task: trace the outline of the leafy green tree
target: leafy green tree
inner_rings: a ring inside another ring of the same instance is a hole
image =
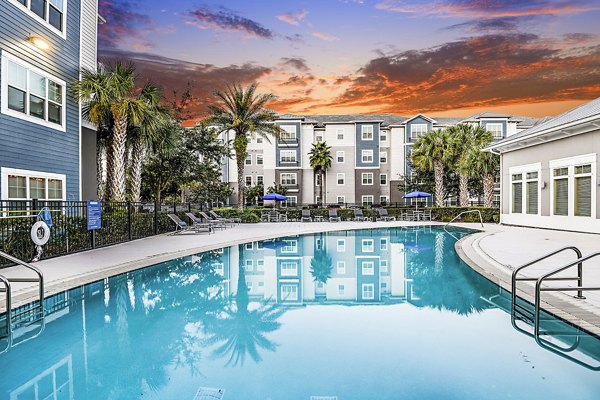
[[[446,195],[446,189],[444,185],[444,176],[445,164],[451,155],[450,146],[450,138],[448,134],[445,130],[432,130],[417,140],[413,147],[411,154],[411,161],[418,169],[433,171],[434,175],[435,185],[434,191],[435,203],[438,206],[442,206]]]
[[[325,184],[324,176],[326,172],[331,166],[332,161],[331,148],[330,146],[327,146],[326,142],[318,142],[312,144],[312,148],[309,153],[309,160],[311,168],[313,168],[315,174],[319,177],[320,181],[319,192],[319,198],[321,203],[324,203],[323,192],[323,188]]]
[[[210,125],[216,125],[221,132],[234,132],[233,145],[237,166],[238,182],[237,195],[238,199],[238,210],[243,212],[244,204],[244,176],[245,160],[247,156],[248,134],[253,133],[269,141],[271,137],[279,137],[281,129],[274,122],[277,117],[275,112],[266,108],[267,104],[276,98],[272,93],[256,94],[258,84],[254,83],[246,88],[234,83],[224,91],[218,91],[214,93],[217,103],[208,106],[210,115],[206,122]]]
[[[255,185],[250,187],[246,187],[245,190],[245,197],[247,204],[250,204],[255,205],[264,195],[264,190],[265,192],[264,185],[262,184],[257,184]]]
[[[288,192],[288,189],[284,186],[280,184],[274,182],[272,186],[268,187],[266,192],[269,194],[276,193],[281,195],[286,196]]]

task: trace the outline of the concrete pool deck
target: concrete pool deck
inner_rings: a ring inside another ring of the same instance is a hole
[[[175,258],[242,243],[286,236],[343,230],[390,227],[429,225],[438,225],[438,223],[392,222],[355,222],[347,221],[337,223],[321,222],[303,223],[299,222],[243,224],[211,234],[160,235],[125,243],[41,261],[35,264],[43,271],[46,283],[45,292],[46,296],[116,275],[152,265]],[[481,230],[460,240],[456,245],[459,255],[474,269],[503,288],[510,290],[510,274],[514,268],[547,253],[568,245],[578,246],[584,255],[600,250],[600,235],[503,226],[487,223],[483,229],[477,224],[455,224],[459,226]],[[543,305],[547,310],[596,334],[600,334],[600,292],[586,292],[586,300],[576,300],[570,294],[560,293],[544,294],[544,298],[552,299]],[[16,283],[13,287],[13,308],[36,300],[36,286],[32,284]],[[574,254],[564,253],[528,270],[529,276],[537,276],[543,271],[548,271],[575,259]],[[584,271],[584,285],[600,286],[600,258],[587,262]],[[13,267],[0,270],[1,274],[8,277],[24,276],[24,268]],[[526,293],[520,293],[521,297],[532,298]],[[4,301],[0,306],[0,312],[3,311]],[[29,276],[32,272],[25,272]]]

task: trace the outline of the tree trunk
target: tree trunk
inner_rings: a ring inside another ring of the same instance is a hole
[[[114,122],[114,131],[111,154],[112,162],[111,161],[112,169],[111,180],[108,183],[110,187],[112,200],[117,201],[125,201],[125,157],[127,128],[127,116],[116,114]]]
[[[96,175],[97,183],[97,199],[102,200],[104,199],[106,181],[105,183],[104,176],[104,163],[105,149],[106,151],[105,144],[102,140],[97,140],[96,145],[96,159],[97,177]]]
[[[134,141],[130,159],[130,167],[128,177],[128,192],[133,202],[139,202],[141,195],[141,183],[143,162],[146,154],[146,148],[143,141],[139,138]]]
[[[467,207],[468,205],[468,177],[466,174],[460,173],[459,176],[459,205],[462,207]]]
[[[444,169],[442,160],[434,160],[434,168],[435,190],[435,202],[437,207],[442,207],[445,197],[445,191],[443,179]]]
[[[238,211],[243,213],[244,207],[244,190],[245,186],[244,177],[245,155],[243,158],[236,154],[237,171],[238,177],[238,193],[237,197],[238,205]]]
[[[161,200],[161,191],[162,193],[161,186],[159,185],[157,185],[155,195],[155,200],[160,206]]]
[[[325,206],[325,202],[323,197],[324,181],[324,174],[322,170],[319,171],[320,177],[320,199],[320,203]]]
[[[493,207],[494,182],[494,174],[486,173],[483,178],[484,201],[484,207]]]
[[[112,198],[112,189],[110,185],[112,181],[113,170],[114,168],[112,164],[113,160],[112,153],[112,137],[105,147],[106,163],[106,178],[104,184],[104,191],[102,200],[106,201],[110,201]]]

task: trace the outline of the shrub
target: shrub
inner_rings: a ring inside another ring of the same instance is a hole
[[[254,212],[250,211],[245,211],[241,216],[241,222],[244,223],[256,223],[260,222],[260,217],[255,214]]]

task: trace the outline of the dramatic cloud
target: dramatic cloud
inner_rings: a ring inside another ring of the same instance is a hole
[[[295,75],[290,77],[287,81],[281,84],[283,86],[307,86],[308,84],[316,79],[314,76],[310,75],[298,76],[300,75]]]
[[[519,23],[525,22],[522,17],[502,17],[498,18],[482,19],[473,20],[449,26],[443,29],[448,30],[463,30],[472,33],[510,32],[516,32],[520,26]]]
[[[339,38],[330,34],[325,33],[321,32],[313,32],[312,35],[313,36],[320,40],[327,41],[334,41],[339,40]]]
[[[250,37],[269,39],[273,39],[276,35],[272,31],[259,23],[250,19],[241,16],[230,10],[223,8],[216,10],[212,10],[208,8],[200,8],[188,13],[189,20],[187,22],[196,26],[201,29],[223,30],[224,31],[241,32]]]
[[[415,111],[448,110],[460,108],[489,107],[515,103],[588,99],[600,96],[600,45],[581,47],[577,52],[562,50],[556,42],[548,41],[531,34],[506,34],[502,35],[487,35],[462,39],[429,49],[402,52],[394,55],[381,57],[372,60],[363,67],[344,94],[329,105],[341,108],[359,106],[372,112],[387,112],[401,114],[409,114]]]
[[[146,15],[134,11],[139,8],[139,3],[135,1],[131,1],[99,0],[99,9],[103,17],[106,19],[107,23],[99,25],[98,32],[98,44],[99,48],[115,48],[122,46],[128,42],[133,42],[135,46],[142,46],[147,49],[152,47],[152,44],[142,38],[152,27],[152,19]]]
[[[523,16],[530,15],[552,15],[577,14],[600,9],[600,4],[594,0],[575,0],[571,1],[559,0],[446,0],[440,0],[428,2],[408,1],[385,0],[375,5],[378,9],[402,13],[415,13],[429,15],[472,17],[490,18]]]
[[[281,59],[280,65],[284,67],[290,67],[295,69],[301,72],[306,72],[310,70],[305,59],[300,57],[295,57],[291,58],[287,57],[285,57]]]
[[[297,26],[301,25],[300,24],[308,14],[308,11],[304,9],[296,11],[292,12],[291,12],[276,16],[276,18],[282,21],[291,25]]]

